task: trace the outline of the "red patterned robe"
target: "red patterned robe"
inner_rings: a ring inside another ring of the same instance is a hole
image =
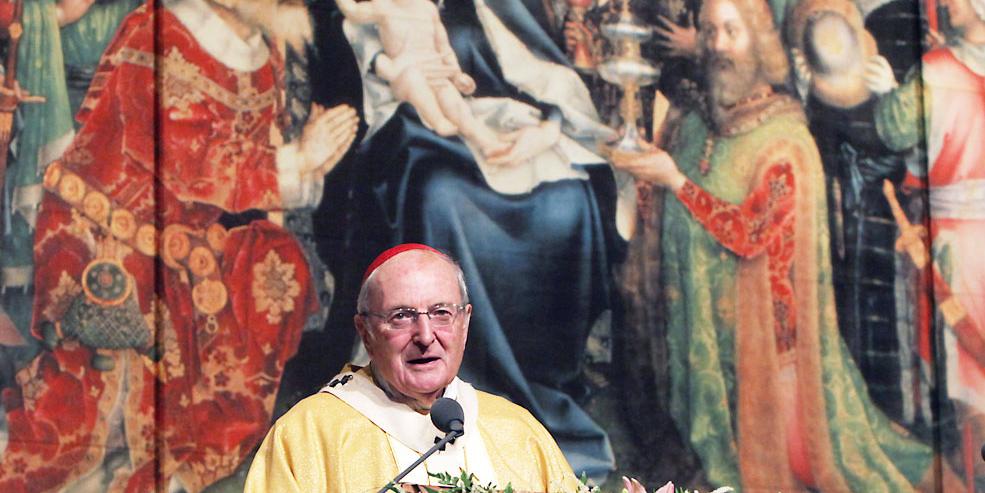
[[[979,58],[983,52],[980,48],[975,58],[977,71],[957,57],[952,49],[943,48],[929,51],[923,58],[923,68],[929,109],[927,186],[929,194],[931,243],[934,247],[934,260],[945,276],[955,298],[961,308],[960,313],[974,321],[972,325],[980,339],[985,339],[985,258],[981,254],[982,242],[985,238],[985,113],[985,60]],[[985,414],[985,368],[978,363],[983,356],[972,353],[970,349],[959,344],[952,333],[946,332],[945,337],[948,370],[947,381],[949,395],[973,408],[980,414]],[[949,317],[944,300],[941,305],[945,321],[950,325],[956,316]]]
[[[307,263],[296,240],[282,228],[262,218],[226,230],[219,217],[251,210],[274,211],[282,208],[284,183],[278,171],[277,119],[283,94],[276,52],[263,41],[251,48],[260,68],[247,71],[235,70],[211,56],[191,29],[170,10],[150,2],[128,17],[105,54],[79,117],[84,125],[68,152],[46,172],[44,197],[37,228],[33,333],[57,343],[19,373],[19,388],[3,392],[9,427],[9,444],[0,462],[0,491],[50,491],[108,470],[99,489],[138,491],[166,488],[175,476],[188,491],[197,491],[233,472],[265,435],[285,362],[295,353],[304,323],[316,307]],[[108,325],[113,336],[139,333],[142,320],[150,336],[129,348],[99,349],[104,364],[95,365],[97,351],[81,337],[72,337],[70,325],[78,326],[80,303],[90,308],[88,323]]]
[[[981,348],[985,337],[985,256],[981,255],[985,232],[985,46],[972,44],[958,37],[947,46],[934,49],[924,55],[921,64],[898,89],[880,99],[875,114],[878,132],[889,147],[897,151],[925,145],[927,156],[926,165],[911,166],[906,182],[913,187],[926,189],[932,265],[925,274],[933,280],[934,290],[928,290],[918,283],[919,326],[917,344],[926,368],[930,368],[935,329],[941,332],[947,397],[961,403],[957,412],[964,450],[964,467],[981,479],[985,473],[979,458],[979,448],[985,436],[985,351]],[[967,490],[973,489],[973,480],[969,477]]]

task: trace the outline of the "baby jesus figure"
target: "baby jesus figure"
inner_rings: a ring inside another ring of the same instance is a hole
[[[396,99],[410,103],[415,108],[424,124],[441,136],[461,135],[480,150],[486,158],[501,153],[508,147],[495,132],[475,117],[463,96],[472,94],[476,87],[475,81],[467,74],[463,72],[451,47],[437,8],[430,0],[371,0],[360,2],[353,0],[335,0],[347,20],[357,24],[371,24],[376,25],[384,51],[377,55],[373,63],[377,74],[388,83]],[[422,66],[429,66],[428,72],[423,71]]]

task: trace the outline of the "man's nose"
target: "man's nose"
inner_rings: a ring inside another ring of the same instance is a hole
[[[730,41],[726,34],[723,30],[719,30],[713,34],[711,41],[712,47],[715,52],[720,53],[726,53],[730,47]]]
[[[431,319],[426,313],[422,313],[416,318],[415,323],[414,341],[423,346],[429,346],[435,341],[435,335]]]

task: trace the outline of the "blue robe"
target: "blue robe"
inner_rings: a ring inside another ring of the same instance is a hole
[[[612,306],[611,263],[623,255],[625,244],[614,232],[615,189],[610,169],[603,164],[585,166],[589,179],[569,179],[542,183],[527,194],[503,195],[491,189],[464,143],[459,138],[443,139],[424,127],[410,104],[402,104],[392,118],[367,140],[328,178],[325,200],[315,216],[315,234],[323,256],[335,276],[336,295],[326,332],[308,336],[314,345],[327,351],[300,360],[324,369],[346,358],[353,339],[351,322],[362,271],[379,251],[401,242],[422,242],[446,251],[461,262],[474,310],[461,376],[481,389],[505,396],[530,410],[555,437],[576,473],[602,477],[614,468],[614,460],[606,433],[581,408],[576,398],[586,396],[586,386],[580,379],[588,333],[596,319]],[[533,99],[505,81],[470,0],[447,1],[440,15],[463,70],[477,81],[476,97],[509,97],[529,104],[549,115],[558,109]],[[313,98],[328,104],[346,102],[361,108],[360,77],[351,51],[340,31],[340,15],[316,9],[318,48],[311,61]],[[505,26],[541,58],[567,66],[562,52],[521,0],[488,2]]]

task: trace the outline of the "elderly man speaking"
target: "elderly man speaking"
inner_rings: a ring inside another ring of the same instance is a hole
[[[355,326],[371,360],[366,368],[348,365],[318,393],[301,401],[276,422],[262,444],[251,467],[245,489],[249,493],[290,491],[356,493],[377,491],[434,445],[436,437],[445,435],[432,424],[428,414],[433,403],[442,396],[457,401],[465,411],[464,436],[431,457],[401,480],[407,484],[436,485],[430,474],[447,472],[457,476],[463,469],[476,475],[480,483],[529,491],[576,491],[580,485],[551,436],[526,410],[503,399],[474,389],[456,377],[463,357],[471,313],[462,271],[450,257],[423,244],[404,244],[385,251],[367,269],[359,296]]]

